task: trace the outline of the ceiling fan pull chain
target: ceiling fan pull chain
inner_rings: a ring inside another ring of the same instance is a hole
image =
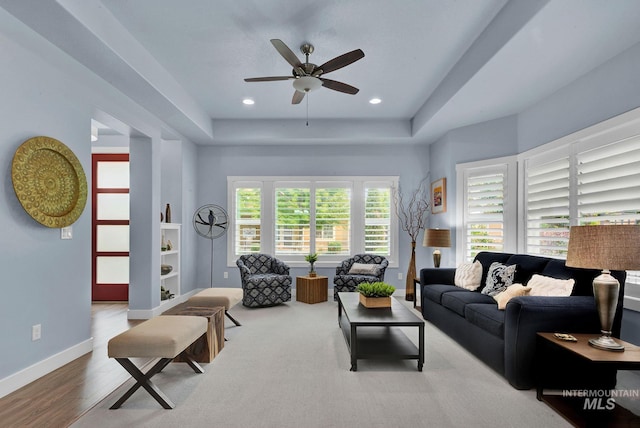
[[[309,124],[309,120],[308,122],[309,114],[309,99],[310,97],[307,93],[306,102],[306,125],[308,128]]]

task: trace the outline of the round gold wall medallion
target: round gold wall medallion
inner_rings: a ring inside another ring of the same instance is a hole
[[[37,221],[47,227],[56,228],[66,227],[72,224],[79,218],[86,204],[87,194],[87,183],[83,168],[74,153],[65,145],[56,139],[44,136],[39,136],[27,140],[17,149],[12,162],[12,181],[15,192],[25,211]]]

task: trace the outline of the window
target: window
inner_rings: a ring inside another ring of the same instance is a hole
[[[398,184],[398,177],[228,177],[228,188],[230,215],[234,223],[231,228],[234,232],[228,241],[228,265],[233,266],[238,256],[253,252],[271,253],[292,266],[307,266],[303,256],[316,251],[320,255],[316,266],[331,266],[353,254],[365,252],[383,255],[388,258],[391,266],[397,266],[397,220],[391,214],[391,189]]]
[[[260,251],[260,232],[261,226],[260,222],[261,216],[261,188],[257,183],[251,184],[247,182],[247,187],[236,188],[234,200],[237,201],[234,220],[234,235],[235,249],[234,253],[240,255]]]
[[[327,183],[322,183],[316,188],[315,197],[315,217],[316,237],[315,250],[319,255],[326,254],[337,254],[346,255],[350,254],[350,241],[351,189],[345,183],[345,187],[332,187]]]
[[[310,253],[310,191],[309,187],[283,187],[287,184],[277,183],[275,190],[276,207],[275,208],[275,251],[273,252],[278,258],[285,255],[304,254]]]
[[[568,155],[560,155],[554,153],[546,155],[536,163],[534,160],[529,160],[525,163],[526,211],[526,253],[550,257],[566,258],[567,247],[569,238],[570,216],[569,207],[570,163]]]
[[[502,162],[494,163],[478,162],[458,165],[458,182],[462,184],[462,191],[456,193],[463,199],[458,203],[462,208],[459,212],[459,223],[463,226],[458,229],[458,240],[457,257],[459,261],[471,261],[479,251],[493,251],[498,252],[514,250],[516,233],[515,224],[512,219],[515,214],[515,183],[515,158],[503,158]]]
[[[640,125],[638,118],[640,112],[631,112],[578,132],[546,145],[522,154],[524,199],[522,208],[526,214],[526,223],[523,229],[524,247],[528,253],[566,259],[570,225],[622,224],[640,224]],[[628,272],[627,282],[640,284],[640,272]]]
[[[389,254],[391,242],[390,238],[391,218],[391,188],[378,185],[371,183],[365,187],[365,229],[364,240],[365,252],[370,253],[384,255]]]

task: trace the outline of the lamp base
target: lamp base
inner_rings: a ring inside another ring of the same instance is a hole
[[[435,269],[440,267],[441,257],[441,253],[439,249],[435,249],[433,253],[433,259]]]
[[[606,335],[602,335],[602,336],[596,339],[590,339],[589,344],[593,347],[604,350],[620,352],[624,351],[625,347],[621,345],[614,341],[611,337]]]

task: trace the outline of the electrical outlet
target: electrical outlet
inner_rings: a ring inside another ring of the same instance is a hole
[[[398,280],[402,280],[403,279],[403,275],[402,273],[398,273]]]
[[[227,279],[228,279],[229,275],[228,277],[228,272],[225,271],[223,275],[224,278]]]
[[[41,324],[37,324],[32,326],[32,341],[36,341],[41,339]]]

